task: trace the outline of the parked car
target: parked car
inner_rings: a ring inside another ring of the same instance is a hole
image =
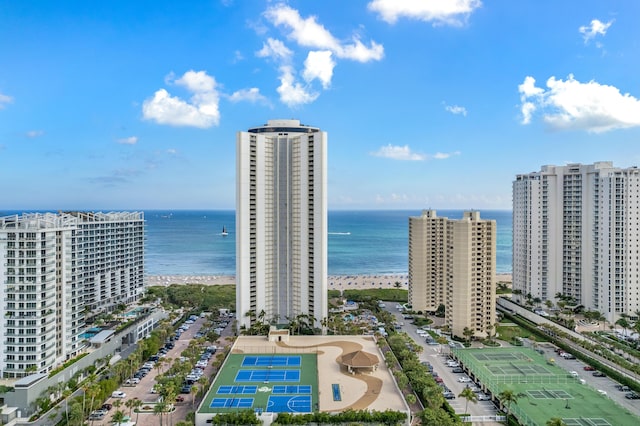
[[[591,374],[595,377],[606,377],[606,374],[600,371],[595,371]]]
[[[191,390],[192,386],[187,384],[183,385],[180,392],[184,394],[189,394]]]
[[[101,406],[102,411],[103,410],[108,411],[112,409],[112,404],[108,403],[106,403]]]
[[[484,393],[478,393],[477,396],[478,401],[487,401],[491,400],[491,397],[488,395]]]
[[[464,373],[464,372],[463,368],[459,367],[456,367],[452,369],[452,373]]]
[[[450,392],[443,392],[443,395],[445,399],[455,399],[456,397],[454,393],[449,391]]]
[[[179,395],[175,398],[176,402],[180,403],[185,401],[185,398],[183,396]]]
[[[466,376],[462,376],[457,379],[458,382],[463,383],[470,383],[471,381],[471,379],[470,378]]]
[[[582,368],[586,371],[595,371],[595,368],[589,365],[586,365]]]
[[[140,378],[134,376],[133,378],[127,379],[125,383],[128,384],[139,384],[140,382]]]
[[[628,392],[625,396],[626,399],[640,399],[640,395],[638,393],[631,391],[633,392]]]
[[[113,397],[111,398],[126,398],[126,393],[122,391],[114,391],[111,396]]]
[[[88,418],[90,420],[100,420],[105,416],[105,412],[97,410],[92,412],[91,413]]]

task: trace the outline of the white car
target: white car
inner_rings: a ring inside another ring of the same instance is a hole
[[[126,398],[126,393],[122,391],[114,391],[111,396],[113,397],[111,398]]]
[[[488,395],[484,393],[478,393],[477,396],[478,401],[487,401],[491,400],[491,397]]]
[[[459,377],[457,381],[461,383],[470,383],[472,381],[469,377],[463,376],[461,377]]]
[[[136,377],[132,377],[134,378],[127,379],[125,383],[128,384],[138,384],[140,383],[140,379]]]

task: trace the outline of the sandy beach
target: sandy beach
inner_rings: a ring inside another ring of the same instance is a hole
[[[328,289],[333,290],[356,289],[381,288],[396,288],[408,289],[408,274],[388,274],[386,275],[333,275],[328,277]],[[228,275],[152,275],[147,277],[148,286],[166,286],[174,284],[191,284],[214,285],[235,285],[235,277]],[[498,274],[496,277],[496,282],[512,282],[512,274]]]

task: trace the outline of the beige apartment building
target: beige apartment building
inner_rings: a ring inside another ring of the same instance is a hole
[[[409,301],[415,311],[435,312],[441,304],[445,306],[445,321],[454,336],[464,337],[465,328],[473,330],[475,337],[485,338],[496,320],[495,294],[496,284],[495,274],[496,254],[496,222],[492,220],[484,220],[480,218],[480,213],[475,211],[464,212],[462,219],[456,220],[438,216],[434,210],[424,210],[420,216],[409,218]]]

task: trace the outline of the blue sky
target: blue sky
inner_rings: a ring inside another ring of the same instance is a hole
[[[383,0],[259,1],[255,0],[60,2],[3,0],[0,13],[0,209],[233,209],[235,201],[235,133],[277,118],[294,118],[329,132],[328,196],[330,209],[511,209],[511,184],[516,174],[539,170],[543,164],[588,163],[607,160],[622,168],[640,164],[640,1],[555,0]]]

